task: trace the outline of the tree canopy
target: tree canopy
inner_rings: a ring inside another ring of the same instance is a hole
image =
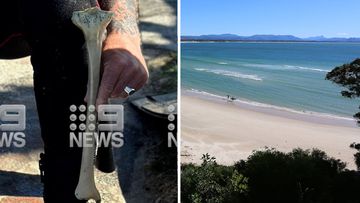
[[[348,64],[344,64],[340,66],[336,67],[326,75],[326,79],[331,81],[345,88],[345,90],[341,91],[342,96],[350,98],[355,98],[360,97],[360,58],[359,58]],[[357,120],[358,124],[360,124],[360,112],[357,112],[354,116]],[[359,108],[360,110],[360,105]]]

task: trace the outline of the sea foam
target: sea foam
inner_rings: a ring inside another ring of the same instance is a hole
[[[195,70],[200,71],[212,73],[225,76],[239,78],[244,79],[248,79],[258,81],[262,81],[263,79],[257,75],[247,74],[245,74],[238,72],[231,71],[218,69],[213,69],[215,70],[200,68],[195,68]]]
[[[297,69],[311,71],[325,72],[329,72],[329,70],[326,70],[317,68],[313,68],[301,66],[288,65],[284,65],[285,67]]]
[[[291,69],[296,70],[310,71],[323,72],[328,72],[329,70],[322,69],[318,68],[309,67],[301,66],[282,64],[277,65],[273,64],[241,64],[244,66],[249,67],[253,67],[269,69],[282,70],[287,70]]]

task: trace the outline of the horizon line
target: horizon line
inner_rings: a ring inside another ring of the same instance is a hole
[[[291,36],[299,38],[307,38],[316,37],[333,38],[347,38],[345,39],[352,38],[360,38],[360,36],[343,36],[329,37],[325,35],[313,35],[305,37],[300,37],[296,35],[290,34],[259,34],[245,35],[230,33],[223,33],[219,34],[201,34],[197,35],[191,34],[181,34],[180,37],[187,36],[196,36],[213,35],[234,35],[242,37],[249,37],[259,35],[265,35],[282,36]]]

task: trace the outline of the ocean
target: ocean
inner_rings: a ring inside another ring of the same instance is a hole
[[[273,108],[302,113],[318,114],[343,118],[350,118],[359,110],[360,100],[344,98],[339,92],[343,89],[330,81],[325,80],[326,73],[336,67],[345,63],[349,63],[360,56],[360,43],[328,43],[324,42],[314,43],[286,42],[282,43],[244,42],[235,43],[226,42],[222,43],[181,43],[181,71],[182,91],[205,95],[212,97],[225,97],[229,95],[236,97],[238,102],[242,102],[252,105]]]

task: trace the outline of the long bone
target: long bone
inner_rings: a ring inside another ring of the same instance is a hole
[[[86,142],[86,146],[83,146],[81,165],[79,180],[75,192],[75,196],[80,200],[88,200],[92,199],[97,202],[101,202],[101,198],[94,181],[94,161],[96,146],[95,138],[93,133],[96,132],[96,128],[97,118],[91,121],[88,116],[93,113],[89,109],[90,106],[94,107],[95,105],[99,83],[101,58],[102,42],[103,36],[107,26],[112,19],[113,13],[101,10],[97,7],[93,7],[82,11],[77,11],[73,13],[72,20],[73,23],[82,30],[85,38],[88,55],[88,92],[86,128],[84,135],[91,135],[86,137]],[[85,140],[84,136],[83,141]]]

